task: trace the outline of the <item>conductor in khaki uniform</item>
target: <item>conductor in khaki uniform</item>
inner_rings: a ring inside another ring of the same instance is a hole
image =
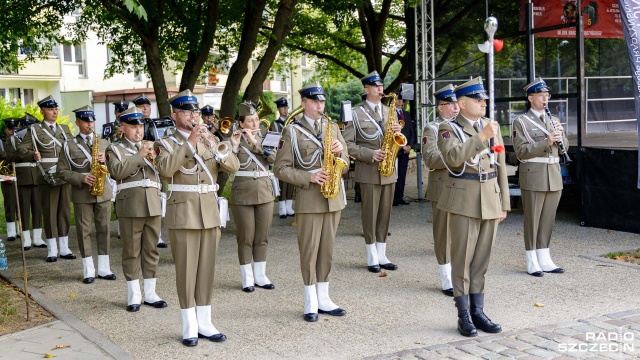
[[[112,143],[106,150],[107,166],[112,177],[117,183],[116,208],[123,246],[122,265],[128,291],[127,311],[134,312],[139,311],[142,300],[139,278],[142,274],[144,286],[144,304],[156,308],[163,308],[168,305],[156,293],[156,276],[159,254],[156,245],[160,230],[162,210],[161,205],[161,183],[153,162],[153,143],[142,141],[144,134],[144,123],[142,112],[135,106],[127,109],[118,116],[122,125],[123,135],[121,142]]]
[[[492,168],[489,153],[490,138],[495,138],[495,144],[503,144],[498,124],[482,117],[486,112],[486,102],[487,96],[482,83],[482,79],[478,77],[456,87],[455,92],[461,111],[454,120],[442,123],[439,128],[438,148],[450,171],[450,176],[443,189],[438,202],[438,209],[448,212],[451,243],[452,277],[455,304],[458,310],[458,331],[465,336],[477,336],[477,328],[490,333],[497,333],[501,331],[501,327],[490,320],[483,312],[485,277],[489,262],[492,246],[496,236],[498,223],[505,219],[510,208],[510,204],[504,152],[496,153],[496,164]]]
[[[330,124],[332,140],[329,145],[334,156],[341,158],[348,164],[349,159],[346,144],[336,123],[328,124],[323,115],[326,97],[323,89],[318,83],[312,83],[299,90],[302,100],[303,115],[294,123],[284,129],[273,170],[279,179],[296,186],[295,216],[297,224],[297,237],[300,254],[300,262],[304,287],[304,321],[313,322],[318,321],[318,313],[334,316],[343,316],[347,313],[330,300],[329,293],[329,284],[328,279],[332,264],[333,249],[341,211],[347,205],[343,185],[335,199],[326,199],[321,192],[321,185],[329,181],[328,174],[322,167],[327,128]],[[343,172],[348,171],[346,166]]]
[[[196,346],[199,338],[206,338],[217,343],[226,340],[226,336],[220,333],[211,322],[211,304],[217,247],[220,237],[221,217],[217,206],[216,177],[219,169],[232,173],[238,171],[239,165],[237,155],[240,134],[233,135],[230,139],[231,144],[227,143],[219,147],[203,123],[199,122],[199,110],[197,100],[190,90],[184,90],[170,99],[173,110],[172,117],[176,125],[175,135],[166,136],[155,143],[158,154],[156,162],[160,175],[169,182],[167,208],[165,222],[168,227],[172,253],[176,270],[176,284],[181,311],[183,346]]]
[[[441,123],[454,119],[458,113],[459,109],[453,85],[450,84],[434,92],[439,115],[434,123],[429,123],[423,128],[422,151],[426,164],[429,169],[428,182],[425,197],[432,205],[434,249],[439,269],[439,275],[442,292],[448,296],[453,296],[453,287],[451,277],[451,266],[450,253],[451,241],[448,230],[448,217],[446,212],[438,209],[438,200],[449,174],[437,146],[438,130]]]
[[[347,123],[343,133],[348,149],[349,155],[356,159],[354,181],[359,182],[362,201],[362,224],[366,246],[368,270],[375,273],[381,272],[381,268],[388,270],[396,270],[397,266],[386,257],[387,237],[397,177],[396,171],[389,177],[382,176],[378,168],[379,164],[388,154],[381,150],[388,119],[389,108],[381,103],[383,92],[383,82],[378,73],[374,71],[361,79],[366,95],[366,99],[363,104],[353,111],[353,121]],[[397,122],[391,125],[393,132],[400,132],[402,128]]]
[[[22,227],[21,231],[23,246],[25,250],[30,250],[31,246],[38,248],[46,248],[47,244],[42,239],[42,212],[40,194],[36,181],[38,174],[38,170],[32,156],[26,156],[18,154],[18,145],[22,141],[14,132],[12,136],[8,135],[5,150],[8,156],[15,156],[15,164],[18,190],[20,215],[22,222]],[[20,128],[26,129],[29,125],[33,125],[36,121],[35,117],[29,114],[25,114],[20,120],[18,124]]]
[[[279,214],[280,218],[284,218],[295,215],[293,208],[293,202],[295,186],[287,183],[280,180],[279,186],[280,188],[279,203]],[[285,122],[289,114],[289,108],[287,98],[281,97],[275,101],[277,107],[279,118],[271,123],[270,131],[282,134]]]
[[[30,126],[23,140],[18,146],[18,153],[24,162],[31,158],[40,163],[42,170],[51,175],[56,176],[58,158],[62,150],[63,143],[72,137],[68,126],[55,123],[59,112],[57,102],[50,95],[37,103],[45,120]],[[46,181],[43,173],[38,173],[35,183],[39,186],[44,222],[44,228],[47,244],[48,253],[46,262],[57,262],[58,254],[65,259],[75,259],[76,257],[68,247],[68,237],[70,222],[70,208],[71,184],[65,183],[60,185],[56,184],[52,185]]]
[[[240,137],[238,156],[240,167],[236,173],[232,185],[230,203],[236,227],[236,234],[238,246],[238,256],[241,270],[242,288],[244,292],[254,292],[254,286],[265,289],[274,289],[275,285],[266,277],[266,263],[269,231],[272,223],[274,199],[278,191],[277,182],[273,174],[269,170],[269,166],[275,162],[275,149],[263,148],[261,142],[259,117],[251,102],[242,102],[238,108],[239,117],[238,122]]]
[[[110,144],[108,140],[98,140],[94,130],[95,115],[90,106],[85,106],[74,111],[79,132],[77,136],[65,142],[57,164],[60,175],[68,183],[72,185],[71,201],[73,201],[78,243],[83,264],[83,283],[90,284],[94,282],[95,276],[95,268],[92,257],[91,234],[91,227],[92,219],[95,218],[96,237],[98,248],[98,278],[108,280],[117,280],[110,268],[109,254],[110,248],[109,224],[111,216],[111,201],[113,193],[110,182],[106,178],[106,170],[104,174],[103,194],[96,196],[91,194],[91,188],[98,179],[91,173],[93,164],[93,152],[97,151],[97,161],[104,166],[105,160],[105,150]]]
[[[560,151],[558,142],[563,141],[566,150],[569,143],[557,118],[548,111],[549,92],[550,88],[540,77],[524,87],[530,107],[529,111],[516,119],[513,124],[513,142],[516,155],[520,161],[519,170],[519,184],[522,191],[522,200],[524,212],[524,232],[525,252],[527,271],[530,275],[541,277],[545,273],[564,273],[564,269],[555,265],[550,256],[549,246],[555,220],[556,212],[561,196],[563,185],[559,162]]]
[[[17,228],[16,224],[17,216],[17,209],[15,185],[12,181],[3,181],[0,185],[3,197],[7,232],[7,241],[15,241],[17,235]],[[16,162],[18,158],[14,147],[12,147],[11,140],[14,134],[15,127],[17,126],[19,119],[15,118],[8,118],[3,120],[5,124],[5,128],[4,130],[6,137],[2,142],[1,147],[0,160],[4,161],[2,166],[11,169],[12,167],[11,163]]]

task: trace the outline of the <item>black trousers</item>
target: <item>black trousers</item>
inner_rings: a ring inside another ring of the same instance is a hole
[[[409,158],[408,154],[404,155],[400,155],[397,157],[398,165],[397,181],[394,194],[394,203],[401,201],[404,196],[404,192],[406,179],[406,175],[408,167]],[[402,149],[399,151],[403,151]]]

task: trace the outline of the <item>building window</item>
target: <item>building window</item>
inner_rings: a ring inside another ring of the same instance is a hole
[[[307,54],[303,54],[301,58],[301,66],[306,67],[307,65]]]
[[[63,45],[63,59],[65,63],[70,64],[74,64],[78,66],[78,72],[80,77],[85,78],[87,77],[87,73],[85,56],[83,44],[77,44],[73,45]]]
[[[31,104],[34,100],[33,93],[33,89],[23,89],[23,105],[27,104]]]
[[[112,52],[108,46],[106,47],[107,57],[107,64],[111,63],[112,59]]]

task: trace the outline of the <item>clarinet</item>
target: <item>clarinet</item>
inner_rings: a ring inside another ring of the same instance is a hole
[[[561,138],[560,140],[556,142],[558,146],[564,162],[568,164],[572,161],[571,160],[565,147],[565,145],[563,139]],[[551,125],[553,129],[553,131],[556,131],[556,127],[554,122],[552,118],[552,115],[548,107],[548,105],[544,106],[545,112],[551,123]]]

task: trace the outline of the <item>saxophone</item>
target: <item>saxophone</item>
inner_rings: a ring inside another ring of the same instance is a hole
[[[334,199],[339,195],[341,184],[343,169],[348,166],[347,162],[343,159],[335,156],[331,149],[331,144],[333,140],[332,129],[332,119],[327,115],[323,113],[323,118],[327,123],[324,139],[323,138],[324,152],[322,170],[326,172],[329,178],[327,182],[321,185],[321,192],[324,197],[328,199]]]
[[[94,132],[93,142],[92,149],[92,162],[91,166],[90,175],[92,175],[96,178],[96,182],[90,188],[90,192],[92,196],[101,196],[104,192],[104,187],[105,183],[106,175],[108,171],[106,165],[99,163],[98,159],[97,159],[99,151],[98,138],[96,133]]]
[[[394,94],[383,96],[391,98],[389,105],[389,112],[382,145],[381,150],[385,151],[386,156],[383,161],[380,162],[378,167],[381,175],[385,177],[391,176],[395,170],[395,163],[400,147],[407,145],[407,139],[401,132],[393,132],[391,126],[397,122],[396,103],[397,94],[393,93]]]

